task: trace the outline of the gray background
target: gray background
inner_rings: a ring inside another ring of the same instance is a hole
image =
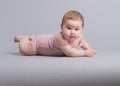
[[[74,85],[91,85],[103,82],[110,85],[112,81],[113,84],[119,83],[120,78],[119,59],[120,55],[119,53],[120,41],[119,36],[120,28],[119,24],[120,20],[120,0],[0,0],[0,40],[1,38],[0,45],[0,86],[27,86],[43,86],[63,85],[67,86]],[[90,44],[94,48],[99,52],[94,58],[75,58],[59,57],[53,58],[55,57],[39,56],[31,56],[28,58],[27,56],[23,56],[19,53],[18,49],[18,45],[13,42],[14,35],[29,35],[34,34],[32,35],[47,34],[57,34],[60,30],[60,26],[61,20],[65,12],[70,10],[76,10],[82,13],[85,19],[84,35],[86,39]]]
[[[55,34],[59,32],[60,30],[60,26],[61,20],[65,12],[66,12],[72,9],[75,10],[80,11],[83,15],[85,18],[85,23],[84,34],[89,43],[100,52],[115,52],[119,51],[119,47],[120,41],[118,38],[120,36],[119,33],[120,32],[119,27],[120,10],[118,10],[120,6],[120,1],[118,0],[91,0],[93,1],[85,0],[78,0],[74,1],[62,0],[17,0],[0,0],[0,28],[1,32],[0,36],[2,40],[1,42],[2,46],[1,51],[6,50],[10,51],[15,49],[14,46],[15,46],[13,43],[13,37],[16,35],[29,35],[33,34],[35,35],[47,33],[45,34]]]

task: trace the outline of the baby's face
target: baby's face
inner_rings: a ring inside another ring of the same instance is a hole
[[[67,40],[71,42],[80,37],[82,30],[82,22],[79,20],[66,20],[65,24],[62,26],[61,25],[62,33],[63,37]]]

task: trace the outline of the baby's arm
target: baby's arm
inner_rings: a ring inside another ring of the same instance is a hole
[[[75,48],[72,48],[72,46],[68,45],[64,46],[61,46],[60,48],[64,53],[66,56],[75,57],[81,57],[85,56],[86,57],[90,57],[94,56],[95,52],[94,52],[91,50],[90,49],[86,50],[83,51]]]
[[[84,38],[82,40],[82,44],[81,49],[82,47],[85,51],[84,57],[85,56],[94,56],[96,53],[96,51],[90,47],[88,43],[86,42]]]
[[[72,48],[72,46],[68,45],[64,45],[66,46],[61,46],[60,48],[64,53],[66,56],[75,57],[84,56],[84,51],[76,49],[77,48]]]

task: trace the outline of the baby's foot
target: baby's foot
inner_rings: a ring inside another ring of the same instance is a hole
[[[28,36],[28,40],[31,41],[34,39],[34,36],[30,35],[32,36]]]
[[[15,42],[20,42],[20,40],[27,37],[28,36],[15,36],[14,41]]]

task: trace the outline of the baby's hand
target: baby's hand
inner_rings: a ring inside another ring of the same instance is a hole
[[[92,49],[89,49],[84,51],[84,56],[89,57],[93,57],[96,53],[96,51]]]

